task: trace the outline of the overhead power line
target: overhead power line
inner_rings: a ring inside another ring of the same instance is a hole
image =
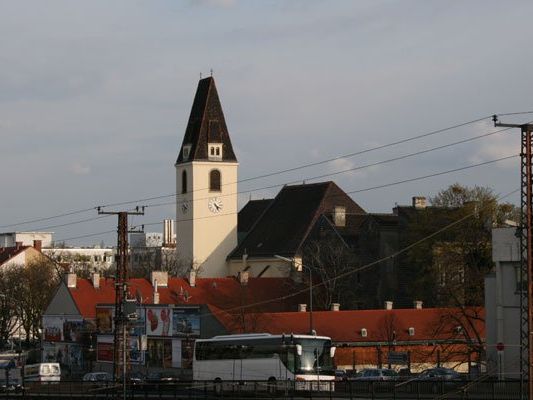
[[[280,170],[265,174],[243,179],[235,182],[226,183],[225,185],[246,182],[259,179],[294,171],[335,161],[340,159],[353,157],[359,155],[404,143],[435,135],[473,124],[492,117],[492,113],[491,115],[456,124],[448,127],[436,130],[406,138],[360,151],[347,154],[312,163],[305,164],[291,168]],[[97,206],[93,207],[70,211],[46,217],[41,217],[9,224],[0,225],[0,229],[8,228],[70,216],[96,210]],[[102,205],[101,207],[111,207],[143,202],[176,196],[176,192],[171,194],[154,196],[130,201],[119,202]],[[497,114],[501,116],[507,116],[533,114],[533,111],[521,111],[519,112],[503,113]],[[492,134],[499,133],[494,131]],[[196,189],[199,190],[206,190],[204,189]]]
[[[328,200],[334,197],[341,197],[345,194],[351,194],[364,192],[398,185],[439,176],[461,171],[483,166],[518,157],[518,155],[512,155],[504,157],[479,163],[456,168],[425,175],[392,182],[380,185],[359,189],[344,192],[343,194],[331,195],[327,196]],[[238,212],[234,213],[227,213],[204,216],[205,217],[197,217],[193,220],[212,218],[235,214],[238,214]],[[143,223],[144,226],[148,226],[161,224],[161,220],[160,222]],[[303,199],[302,201],[295,203],[298,204],[302,204],[310,200]],[[156,206],[174,204],[173,203],[161,203]],[[188,219],[182,219],[179,221],[192,221],[193,217]],[[155,205],[151,205],[152,208]],[[139,225],[134,227],[139,227]]]
[[[330,162],[343,158],[347,158],[400,144],[445,132],[472,124],[492,117],[492,114],[481,118],[478,118],[433,131],[418,135],[402,139],[401,140],[378,146],[360,151],[320,161],[313,163],[305,164],[291,168],[277,171],[244,179],[236,182],[239,183],[254,180],[276,175]],[[33,219],[8,224],[0,225],[0,229],[7,228],[55,219],[91,211],[95,210],[96,206],[93,207],[70,211],[46,217],[40,217]],[[176,195],[175,193],[167,195],[149,197],[132,201],[112,203],[102,205],[102,207],[110,207],[155,200]],[[519,112],[497,114],[501,116],[532,114],[533,111],[523,111]]]

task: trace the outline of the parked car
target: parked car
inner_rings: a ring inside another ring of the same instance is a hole
[[[85,382],[109,382],[113,380],[113,378],[111,374],[106,372],[91,372],[85,374],[82,379]]]
[[[147,375],[146,379],[146,383],[171,383],[179,381],[178,377],[169,373],[163,372],[151,372]]]
[[[377,368],[373,369],[363,369],[354,380],[359,381],[383,381],[394,380],[398,379],[398,374],[394,370],[383,368]]]
[[[420,373],[415,379],[418,380],[442,380],[446,381],[453,380],[461,380],[461,374],[452,369],[440,367],[433,368],[427,369]]]
[[[346,370],[342,369],[338,369],[340,370],[335,370],[335,381],[346,381],[348,378]]]

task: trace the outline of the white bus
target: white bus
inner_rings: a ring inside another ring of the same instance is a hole
[[[193,362],[193,379],[215,381],[220,386],[221,381],[268,381],[271,387],[276,387],[275,381],[283,381],[294,380],[296,389],[303,390],[313,389],[326,390],[332,389],[335,376],[335,369],[333,361],[335,350],[329,337],[306,335],[273,335],[266,333],[251,334],[216,336],[210,339],[198,339],[195,343]]]
[[[24,382],[59,382],[61,377],[60,363],[39,363],[37,364],[32,364],[24,366]]]

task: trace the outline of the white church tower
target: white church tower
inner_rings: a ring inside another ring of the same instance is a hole
[[[200,79],[185,134],[175,166],[176,170],[176,238],[177,256],[183,263],[190,264],[200,277],[223,277],[228,275],[226,257],[237,245],[237,194],[238,164],[230,139],[213,77]]]

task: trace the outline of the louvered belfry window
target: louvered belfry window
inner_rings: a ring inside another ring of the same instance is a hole
[[[218,169],[214,169],[210,171],[209,176],[209,190],[212,191],[221,191],[221,174],[219,170]]]

